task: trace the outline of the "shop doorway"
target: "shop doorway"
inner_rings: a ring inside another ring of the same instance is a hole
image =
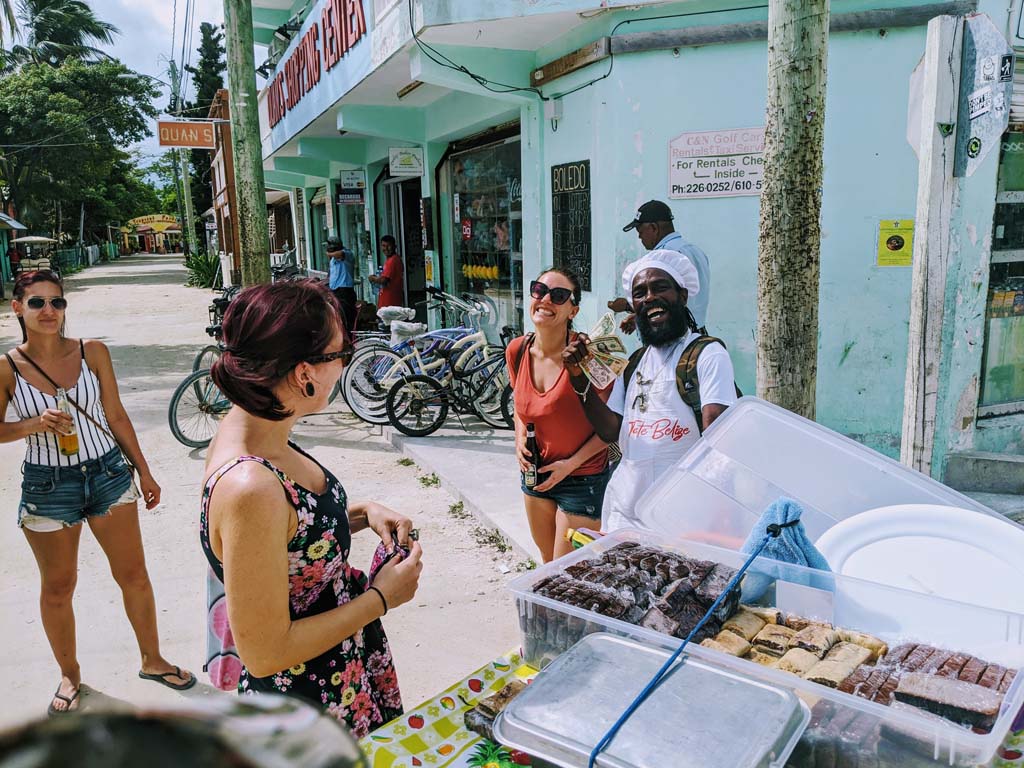
[[[383,181],[380,188],[381,196],[380,217],[378,229],[378,243],[374,245],[378,254],[378,264],[382,265],[379,252],[379,239],[388,233],[395,237],[404,268],[406,306],[415,308],[417,321],[426,323],[426,286],[425,265],[420,218],[420,200],[421,182],[417,177],[408,179],[394,178]]]

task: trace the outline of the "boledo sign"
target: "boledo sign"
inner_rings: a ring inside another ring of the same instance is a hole
[[[209,149],[216,149],[215,140],[214,123],[207,121],[196,121],[160,120],[158,124],[158,137],[160,146],[184,148]]]
[[[274,127],[320,82],[323,70],[331,71],[363,38],[367,32],[366,19],[361,0],[327,0],[320,15],[319,23],[313,23],[302,36],[281,70],[277,73],[268,87],[267,106],[270,126]]]

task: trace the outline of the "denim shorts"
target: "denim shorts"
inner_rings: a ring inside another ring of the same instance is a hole
[[[532,497],[555,501],[559,509],[570,515],[585,517],[600,521],[605,490],[611,476],[611,469],[606,469],[595,475],[570,476],[564,479],[554,487],[544,492],[539,492],[522,484],[523,493]]]
[[[50,532],[81,523],[88,518],[107,514],[112,507],[133,502],[138,498],[131,475],[119,448],[114,448],[104,456],[67,467],[54,467],[25,462],[22,467],[22,494],[18,515],[18,525],[37,532]]]

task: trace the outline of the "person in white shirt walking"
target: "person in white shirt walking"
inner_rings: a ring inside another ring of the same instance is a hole
[[[623,275],[623,288],[631,299],[644,348],[635,353],[628,368],[617,378],[607,404],[589,392],[582,366],[589,356],[588,338],[582,333],[564,349],[563,358],[573,385],[598,436],[608,442],[617,440],[623,456],[607,487],[602,514],[602,529],[607,532],[626,527],[650,530],[652,526],[637,507],[637,501],[688,450],[699,437],[737,398],[733,366],[722,342],[701,334],[688,306],[688,298],[700,295],[701,285],[697,270],[688,257],[674,250],[655,250],[628,266]]]
[[[696,321],[698,330],[705,328],[711,292],[711,273],[708,257],[700,248],[684,239],[674,228],[672,211],[666,203],[658,200],[651,200],[640,206],[634,219],[623,228],[624,233],[635,229],[642,244],[648,251],[667,250],[679,252],[688,258],[696,269],[700,288],[699,292],[689,295],[688,306]]]

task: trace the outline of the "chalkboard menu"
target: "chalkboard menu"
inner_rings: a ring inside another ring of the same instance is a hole
[[[551,170],[553,232],[553,262],[555,266],[572,271],[579,277],[583,291],[591,291],[592,264],[590,161],[584,160],[553,166]]]

